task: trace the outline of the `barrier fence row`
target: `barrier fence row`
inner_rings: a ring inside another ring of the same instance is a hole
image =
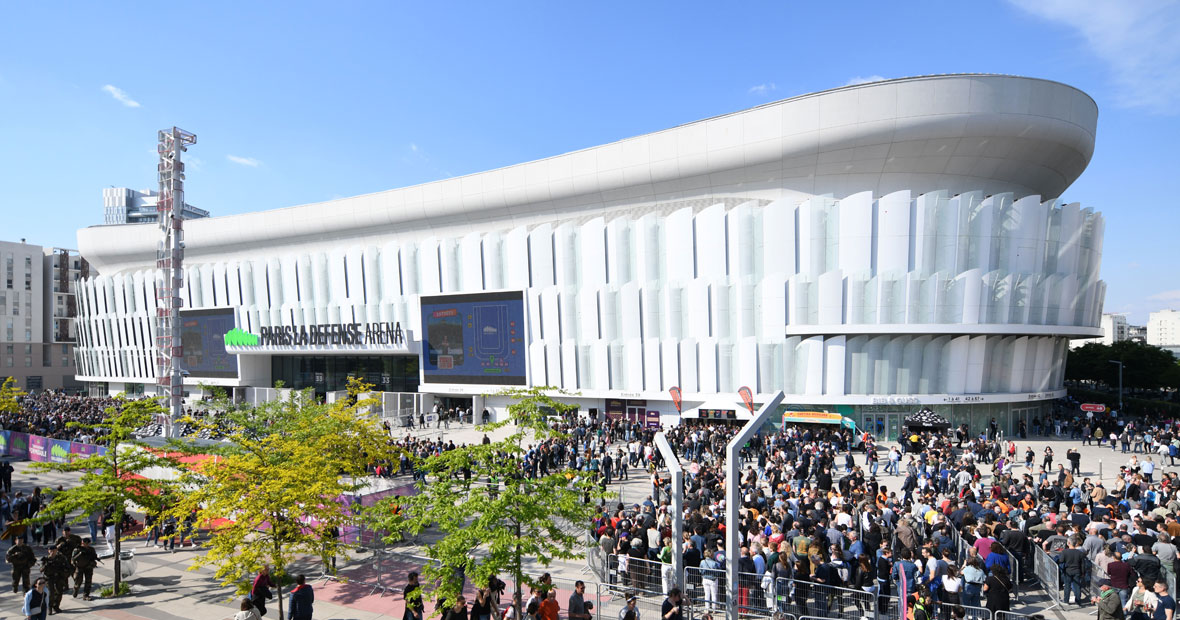
[[[900,599],[893,583],[873,580],[874,586],[858,589],[787,578],[774,579],[770,574],[739,573],[737,609],[742,617],[770,617],[788,615],[796,617],[815,616],[843,620],[858,620],[869,618],[881,620],[899,618]],[[605,557],[608,578],[603,585],[618,591],[628,591],[656,596],[668,591],[673,585],[672,565],[645,559],[611,555]],[[724,613],[728,603],[727,575],[723,569],[704,569],[697,567],[686,567],[684,593],[695,609],[705,612]],[[968,604],[974,600],[962,594],[948,596],[944,592],[942,601],[935,599],[939,612],[945,607],[947,618],[953,606],[963,607],[966,620],[993,620],[986,608]],[[944,602],[949,597],[953,602]]]
[[[1007,557],[1010,568],[1010,579],[1012,586],[1011,593],[1013,601],[1018,603],[1021,581],[1028,576],[1022,574],[1021,569],[1022,563],[1018,557],[1005,547],[1004,552]],[[955,548],[956,560],[962,567],[969,556],[969,551],[971,547],[961,535],[957,528],[950,526],[951,538]]]

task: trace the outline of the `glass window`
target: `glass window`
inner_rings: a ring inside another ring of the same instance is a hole
[[[29,356],[32,352],[32,345],[27,343],[24,347],[24,353]]]
[[[69,353],[69,346],[66,344],[62,344],[61,347],[61,352],[63,355]]]
[[[27,367],[32,367],[32,360],[31,356],[26,356],[24,366]]]
[[[6,347],[6,353],[11,356],[14,352],[14,345],[12,344],[7,344]]]
[[[13,357],[6,357],[6,364],[4,364],[8,367],[13,367]]]

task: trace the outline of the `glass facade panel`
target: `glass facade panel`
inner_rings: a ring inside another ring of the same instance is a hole
[[[271,385],[281,380],[286,387],[296,389],[313,388],[318,393],[346,390],[348,376],[357,376],[374,385],[376,391],[399,392],[417,392],[419,383],[419,359],[415,356],[277,356],[272,356],[272,368]]]

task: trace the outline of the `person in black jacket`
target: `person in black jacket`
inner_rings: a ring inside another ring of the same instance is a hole
[[[1075,537],[1070,537],[1068,544],[1068,548],[1061,553],[1060,560],[1064,581],[1064,594],[1063,605],[1068,605],[1071,589],[1075,595],[1075,602],[1079,605],[1083,604],[1082,594],[1083,584],[1087,583],[1084,579],[1089,561],[1085,553],[1079,547],[1081,542]]]
[[[314,602],[314,593],[311,586],[306,584],[306,580],[305,575],[301,574],[296,577],[296,586],[292,591],[289,598],[289,607],[288,616],[289,620],[312,620],[312,606]]]
[[[876,579],[878,587],[878,614],[883,616],[888,612],[888,608],[891,595],[891,575],[893,570],[892,551],[889,547],[881,548],[881,554],[876,563]]]
[[[1128,562],[1133,570],[1146,582],[1157,582],[1161,580],[1162,574],[1162,566],[1160,561],[1154,554],[1151,547],[1140,547],[1140,551]]]

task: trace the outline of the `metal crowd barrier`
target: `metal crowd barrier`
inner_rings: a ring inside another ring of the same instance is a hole
[[[606,582],[608,573],[608,557],[601,546],[593,542],[587,544],[585,552],[587,560],[587,564],[595,578],[600,582]]]
[[[708,570],[697,567],[685,567],[685,596],[692,601],[695,608],[714,613],[725,613],[728,601],[728,591],[724,569]],[[765,575],[759,575],[748,573],[739,573],[738,596],[738,608],[740,615],[750,617],[771,617],[786,610],[776,604],[779,587],[773,579],[764,579]]]
[[[614,587],[658,594],[666,593],[672,586],[673,577],[671,565],[646,559],[632,558],[626,555],[612,554],[606,558],[607,576],[606,583]]]
[[[815,617],[844,620],[860,620],[865,618],[883,619],[896,617],[898,609],[898,596],[879,596],[877,592],[844,588],[811,582],[786,579],[778,579],[775,585],[774,611],[795,616],[801,619],[805,617]]]
[[[1033,572],[1055,604],[1061,602],[1061,578],[1059,566],[1051,555],[1039,546],[1033,544]]]
[[[994,614],[993,620],[1022,620],[1042,617],[1038,614],[1032,615],[1023,613],[999,611]]]

